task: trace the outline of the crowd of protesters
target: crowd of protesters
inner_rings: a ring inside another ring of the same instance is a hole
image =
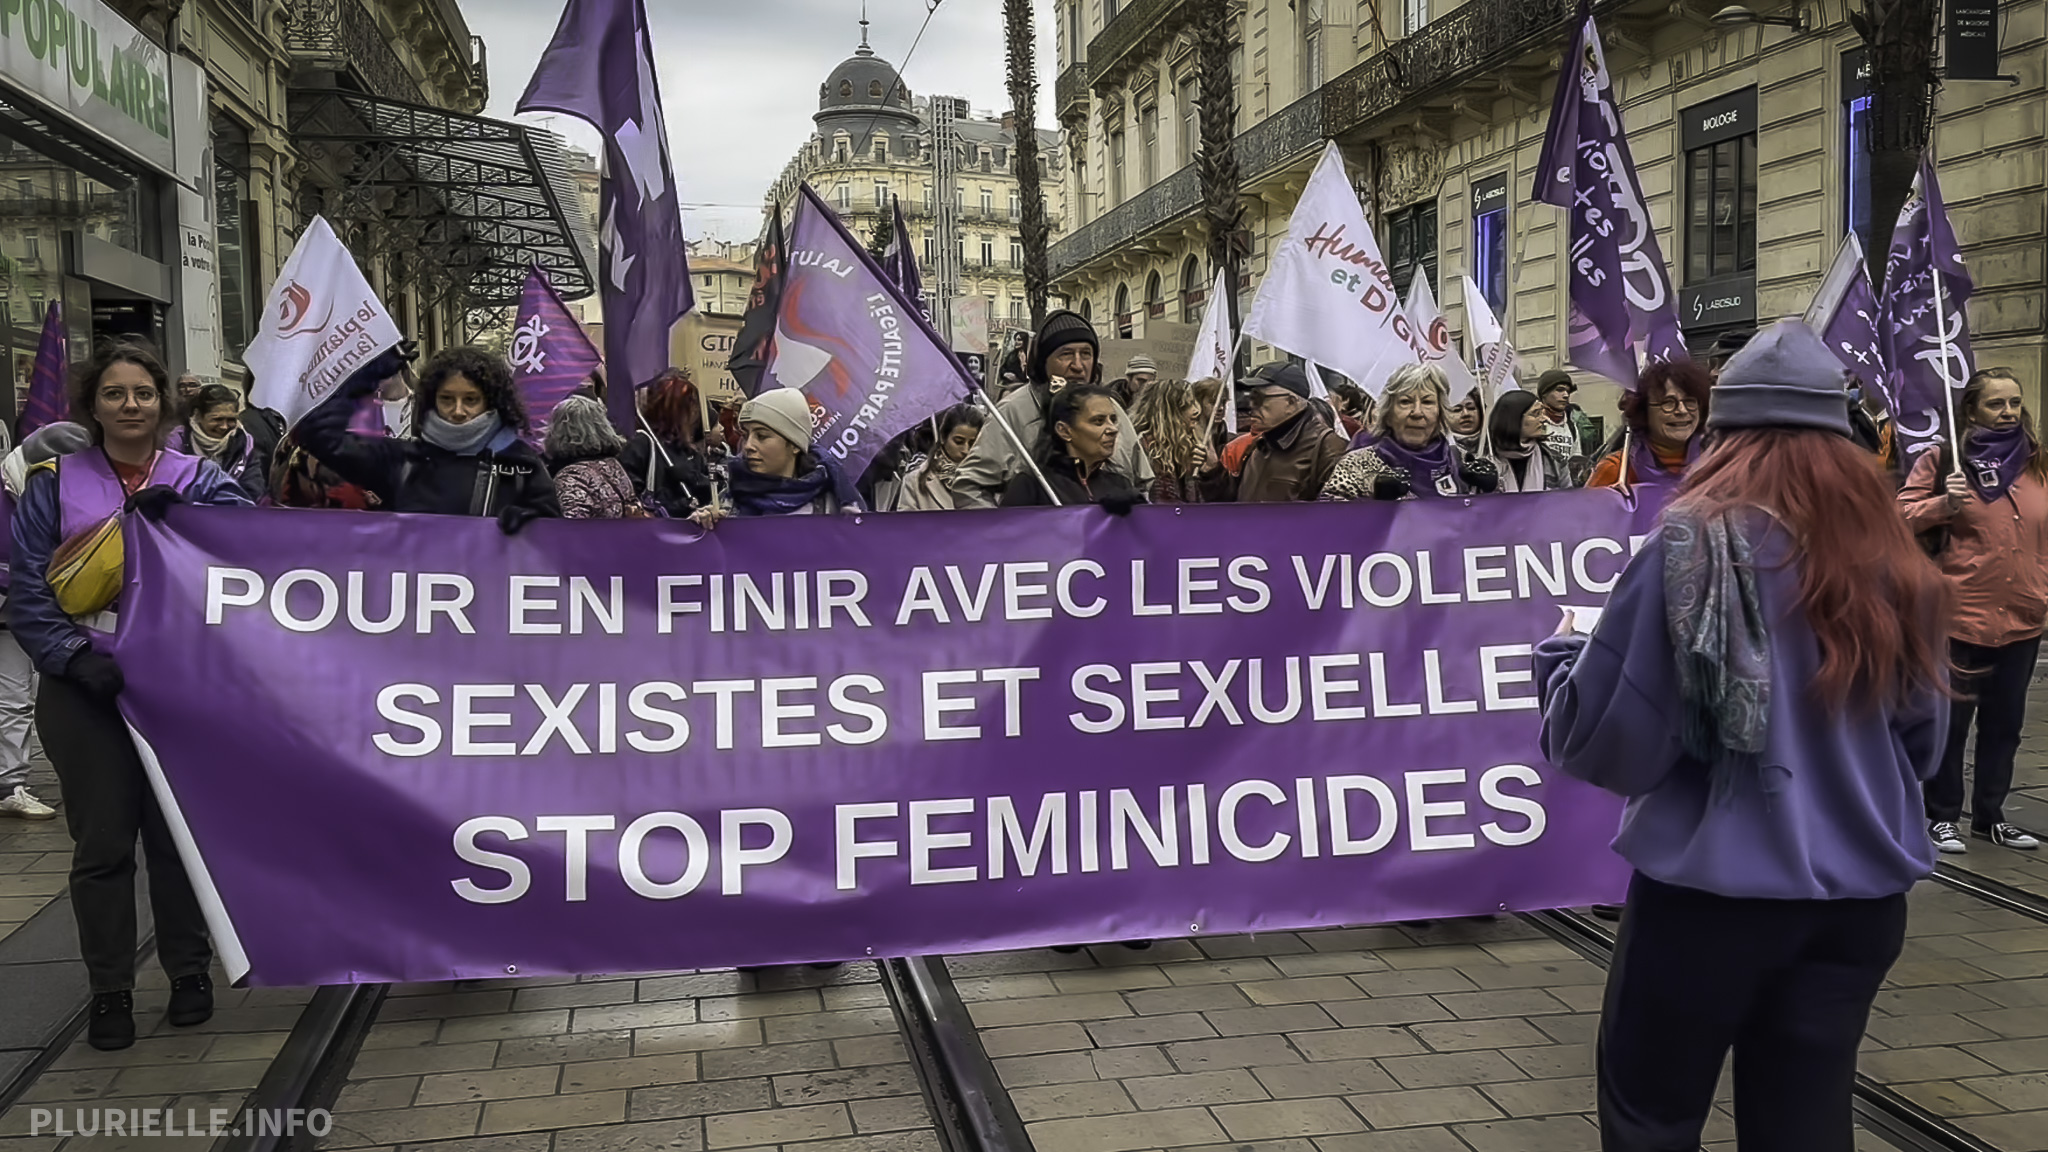
[[[137,840],[142,846],[173,1025],[211,1015],[210,950],[198,904],[114,701],[125,685],[108,643],[120,590],[120,514],[159,516],[174,502],[486,516],[508,535],[539,519],[677,519],[711,530],[725,519],[1090,504],[1118,513],[1146,504],[1390,502],[1660,486],[1676,502],[1647,564],[1632,565],[1599,636],[1562,635],[1539,652],[1548,752],[1566,770],[1629,796],[1632,816],[1617,848],[1636,866],[1627,980],[1611,991],[1600,1056],[1603,1110],[1638,1127],[1627,1139],[1687,1139],[1709,1102],[1722,1049],[1669,1039],[1673,996],[1689,995],[1732,1020],[1777,1003],[1782,1026],[1735,1042],[1755,1052],[1781,1046],[1786,1073],[1754,1114],[1808,1132],[1849,1069],[1870,997],[1898,948],[1902,893],[1939,852],[1964,852],[1965,753],[1976,730],[1969,832],[2004,848],[2036,847],[2003,813],[2048,603],[2048,463],[2010,370],[1980,371],[1960,400],[1962,461],[1924,454],[1898,485],[1885,415],[1844,381],[1803,328],[1717,346],[1710,364],[1652,363],[1620,398],[1620,427],[1609,437],[1576,402],[1569,373],[1545,371],[1532,389],[1456,395],[1442,366],[1405,365],[1375,395],[1287,360],[1261,364],[1237,381],[1176,379],[1136,356],[1107,384],[1098,335],[1082,315],[1056,310],[1007,362],[1001,399],[936,412],[853,477],[813,447],[813,410],[802,392],[775,388],[736,404],[709,404],[687,373],[673,369],[636,390],[637,426],[621,435],[598,394],[575,394],[544,415],[528,412],[505,358],[482,348],[446,348],[419,364],[410,344],[381,354],[291,427],[229,388],[168,374],[147,349],[114,344],[74,374],[71,422],[45,426],[6,456],[3,472],[13,547],[5,639],[0,641],[0,816],[50,820],[60,811],[28,789],[30,745],[39,736],[58,778],[75,847],[70,886],[92,992],[87,1039],[101,1049],[132,1044]],[[1805,958],[1854,949],[1853,993],[1825,1016],[1796,1007]],[[1885,589],[1850,593],[1819,577],[1854,561],[1891,572]],[[1721,771],[1724,759],[1798,762],[1786,782]],[[1703,626],[1670,607],[1671,595],[1701,596],[1727,617]],[[1819,696],[1781,691],[1762,723],[1752,693],[1771,682],[1819,685]],[[1777,951],[1733,957],[1724,943],[1760,939]],[[1783,484],[1802,475],[1821,489],[1789,501]],[[1852,638],[1853,626],[1883,610],[1891,623]],[[1883,700],[1875,725],[1845,701]],[[1937,684],[1953,668],[1954,707]],[[1943,621],[1931,642],[1914,621]]]

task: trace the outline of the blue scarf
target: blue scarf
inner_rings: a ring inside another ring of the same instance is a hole
[[[861,507],[857,493],[841,471],[822,458],[809,470],[787,478],[762,475],[748,469],[743,458],[735,457],[728,467],[730,492],[735,516],[746,517],[786,515],[802,511],[828,492],[835,496],[843,509],[857,509]]]

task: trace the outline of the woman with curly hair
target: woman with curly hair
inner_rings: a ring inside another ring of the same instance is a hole
[[[520,439],[529,422],[509,367],[503,357],[481,348],[459,347],[441,351],[426,364],[413,397],[413,439],[369,438],[347,430],[359,401],[403,369],[403,355],[395,349],[378,356],[304,417],[294,431],[307,451],[344,479],[363,487],[391,511],[493,517],[509,535],[532,519],[561,516],[555,485],[539,453]]]
[[[712,493],[709,450],[699,390],[687,371],[673,366],[637,391],[643,425],[630,435],[618,459],[640,493],[653,496],[671,517],[682,518],[710,502]]]
[[[1619,410],[1629,433],[1627,452],[1615,451],[1599,461],[1586,485],[1593,488],[1626,488],[1641,484],[1674,485],[1701,452],[1703,435],[1707,427],[1713,381],[1705,369],[1689,361],[1656,362],[1643,369],[1636,388],[1623,394]]]
[[[1142,446],[1155,473],[1149,491],[1150,504],[1188,504],[1204,502],[1199,475],[1216,460],[1204,427],[1205,408],[1199,403],[1194,387],[1183,380],[1155,381],[1138,394],[1132,418]]]

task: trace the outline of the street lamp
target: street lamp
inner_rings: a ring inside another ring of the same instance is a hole
[[[1785,27],[1801,31],[1811,30],[1811,24],[1806,9],[1802,6],[1791,15],[1762,15],[1743,5],[1730,5],[1714,13],[1709,19],[1712,24],[1724,27],[1735,27],[1750,24]]]

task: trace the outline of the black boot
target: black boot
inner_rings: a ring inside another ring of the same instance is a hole
[[[209,974],[201,973],[173,979],[166,1017],[171,1025],[181,1027],[198,1025],[210,1019],[214,1009],[212,984]]]
[[[88,1043],[95,1049],[106,1051],[126,1049],[134,1043],[136,1032],[132,1011],[133,997],[130,991],[95,993],[90,1006],[88,1028]]]

